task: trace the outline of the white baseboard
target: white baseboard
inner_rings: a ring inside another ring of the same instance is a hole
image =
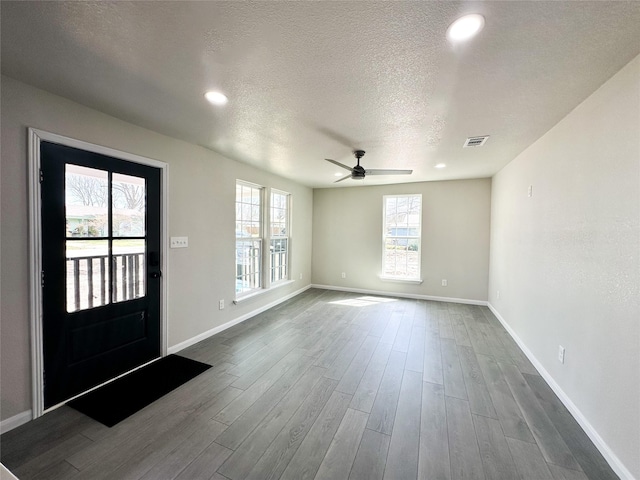
[[[617,475],[624,480],[635,480],[635,478],[631,473],[624,465],[578,408],[556,382],[553,378],[523,342],[491,303],[487,303],[488,307],[511,336],[565,406],[583,429],[594,444]]]
[[[298,295],[311,288],[311,284],[307,286],[256,309],[250,312],[202,333],[168,348],[168,354],[176,353],[188,347],[208,338],[229,328],[271,308],[285,301]]]
[[[28,422],[32,420],[32,411],[28,410],[1,421],[0,424],[0,434],[3,434]]]
[[[364,289],[336,286],[312,284],[311,287],[314,288],[329,290],[334,290],[383,296],[407,298],[443,302],[466,304],[484,306],[488,305],[487,301],[465,299],[450,297],[431,296],[427,295],[401,293],[397,292],[383,291]]]

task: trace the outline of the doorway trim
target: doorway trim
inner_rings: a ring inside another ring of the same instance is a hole
[[[168,181],[169,167],[167,163],[141,156],[94,144],[33,128],[28,128],[29,235],[30,305],[31,351],[32,419],[37,418],[61,405],[56,405],[44,410],[43,339],[42,277],[41,198],[41,176],[40,145],[41,141],[47,141],[140,164],[161,169],[161,197],[160,201],[161,217],[160,235],[162,252],[160,262],[160,269],[163,273],[163,280],[161,286],[160,351],[161,357],[167,356],[167,340],[168,284],[168,232]]]

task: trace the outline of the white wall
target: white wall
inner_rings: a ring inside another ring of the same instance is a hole
[[[312,190],[293,182],[228,159],[209,150],[161,135],[127,123],[6,77],[2,77],[1,174],[1,357],[1,419],[4,420],[31,409],[28,267],[27,163],[27,126],[163,161],[169,164],[169,236],[189,236],[189,248],[169,250],[169,276],[164,277],[169,283],[168,339],[170,347],[262,307],[308,285],[311,277],[311,236]],[[234,306],[235,245],[235,180],[240,179],[293,193],[293,252],[291,262],[291,277],[294,283]],[[219,311],[217,305],[218,299],[225,299],[226,309]]]
[[[436,297],[444,297],[478,301],[487,301],[491,179],[454,181],[428,182],[381,186],[361,186],[332,189],[315,189],[313,205],[313,284]],[[423,194],[421,274],[424,282],[420,285],[390,282],[378,279],[382,266],[382,222],[383,194]],[[448,287],[441,287],[441,279],[447,279]],[[347,279],[341,279],[341,272],[346,272]]]
[[[494,177],[492,189],[491,256],[489,291],[490,302],[615,455],[636,478],[640,478],[640,100],[640,57],[637,57],[565,118]],[[557,361],[558,345],[566,347],[566,360],[564,366]],[[533,189],[533,197],[526,196],[529,184]]]

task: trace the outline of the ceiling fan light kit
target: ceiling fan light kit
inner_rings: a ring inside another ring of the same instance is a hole
[[[337,183],[350,178],[354,180],[363,180],[366,175],[400,175],[411,174],[413,170],[380,169],[365,169],[360,164],[360,159],[367,153],[363,150],[355,150],[353,153],[357,161],[357,165],[353,167],[349,167],[341,163],[331,159],[324,159],[327,161],[347,170],[351,171],[351,174],[337,180],[333,183]]]

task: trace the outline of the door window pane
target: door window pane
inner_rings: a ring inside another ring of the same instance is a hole
[[[145,238],[133,239],[111,240],[115,237],[145,237],[146,183],[144,178],[116,173],[111,174],[111,186],[109,186],[109,175],[107,171],[70,164],[65,165],[66,255],[67,312],[72,312],[137,298],[144,297],[146,285]],[[113,232],[109,232],[109,191],[111,191],[112,213],[111,224]],[[88,240],[93,237],[104,238],[104,240]],[[111,257],[109,250],[111,244]]]
[[[109,283],[108,240],[66,240],[66,299],[67,313],[105,305],[109,302]]]
[[[112,176],[112,203],[113,225],[113,237],[145,236],[145,230],[146,187],[144,178],[114,173]]]
[[[108,210],[108,175],[107,171],[70,164],[66,164],[65,173],[65,200],[66,222],[66,237],[104,237],[108,235],[108,222],[107,218]]]
[[[145,282],[146,277],[145,272],[145,239],[128,239],[126,240],[113,240],[112,264],[113,270],[112,299],[114,303],[139,298],[144,296],[146,287]]]

